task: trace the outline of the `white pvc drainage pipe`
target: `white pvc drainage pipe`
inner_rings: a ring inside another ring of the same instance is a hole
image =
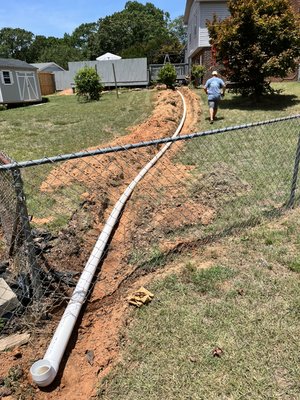
[[[31,366],[30,371],[33,380],[39,387],[45,387],[51,384],[57,375],[60,363],[66,348],[82,306],[85,301],[91,282],[115,224],[127,200],[130,196],[137,183],[141,180],[150,169],[166,151],[172,143],[170,142],[165,145],[157,154],[139,173],[126,189],[115,205],[100,235],[88,260],[81,276],[76,286],[72,296],[56,330],[43,359],[36,362]],[[182,128],[186,117],[186,105],[182,93],[178,92],[182,98],[184,110],[182,119],[176,131],[172,137],[177,137]]]

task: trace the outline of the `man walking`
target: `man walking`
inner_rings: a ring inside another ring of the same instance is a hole
[[[218,77],[218,72],[213,70],[212,74],[212,78],[208,79],[204,87],[205,92],[208,96],[208,100],[210,119],[210,123],[212,124],[216,116],[218,110],[218,106],[220,99],[224,96],[225,92],[225,84],[223,80]]]

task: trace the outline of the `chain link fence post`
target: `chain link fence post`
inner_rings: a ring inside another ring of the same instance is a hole
[[[300,156],[300,135],[299,135],[296,152],[294,166],[293,174],[291,188],[290,196],[289,200],[287,204],[287,208],[293,208],[295,203],[295,196],[297,185],[298,174],[299,170]]]
[[[18,209],[20,217],[21,227],[25,242],[25,250],[28,260],[29,265],[32,284],[33,296],[34,299],[37,300],[41,299],[43,293],[42,292],[40,273],[37,262],[35,248],[31,231],[30,221],[29,219],[25,196],[23,188],[23,183],[20,170],[18,169],[13,169],[12,172],[17,199]]]
[[[40,273],[37,261],[35,247],[33,240],[24,191],[20,169],[16,167],[10,170],[0,170],[0,222],[8,248],[7,255],[13,262],[10,269],[18,277],[26,277],[30,277],[26,284],[28,288],[28,301],[32,297],[37,303],[43,297]],[[12,163],[12,159],[3,153],[0,153],[0,165],[4,165]]]

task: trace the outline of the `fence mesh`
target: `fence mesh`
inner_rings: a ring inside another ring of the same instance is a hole
[[[173,143],[168,151],[149,172],[136,188],[125,207],[106,249],[91,289],[96,285],[100,297],[108,296],[126,281],[156,270],[175,259],[180,253],[233,234],[280,215],[290,207],[298,204],[298,198],[295,194],[297,178],[297,153],[299,132],[299,116],[276,121],[197,135]],[[1,326],[3,335],[22,329],[44,329],[51,315],[57,313],[69,298],[115,203],[140,170],[164,144],[156,142],[147,146],[76,158],[55,163],[36,163],[21,170],[26,200],[18,191],[18,163],[13,164],[12,169],[0,169],[0,212],[2,235],[0,250],[1,262],[1,275],[17,298],[19,304],[6,305],[7,292],[1,295]],[[17,247],[20,266],[16,269],[15,252]],[[30,232],[26,224],[30,220]]]

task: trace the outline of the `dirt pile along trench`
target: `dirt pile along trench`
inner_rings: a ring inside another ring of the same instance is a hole
[[[22,393],[22,398],[71,400],[88,399],[95,395],[98,381],[109,372],[118,355],[120,329],[126,322],[127,294],[143,282],[142,278],[129,286],[122,285],[127,276],[131,274],[136,267],[129,262],[131,249],[140,243],[147,245],[147,238],[158,235],[173,227],[178,227],[186,221],[187,215],[193,216],[186,223],[193,223],[193,219],[207,225],[215,214],[209,207],[190,202],[184,205],[190,213],[182,213],[184,197],[183,179],[189,174],[191,167],[176,164],[174,173],[174,164],[167,152],[163,159],[138,186],[138,194],[132,196],[125,208],[116,231],[112,238],[107,256],[103,262],[81,320],[75,330],[62,362],[58,377],[51,387],[42,390],[30,384],[29,369],[33,361],[43,357],[58,321],[56,317],[36,336],[34,346],[23,347],[1,355],[0,376],[6,376],[10,367],[20,366],[23,372],[20,382],[15,388],[15,393]],[[67,228],[61,233],[56,242],[56,246],[46,255],[48,263],[58,270],[64,265],[73,270],[81,271],[114,204],[127,186],[140,170],[157,152],[156,146],[142,149],[66,162],[55,168],[41,186],[40,190],[49,195],[58,188],[82,182],[87,190],[82,196],[82,207],[73,216]],[[131,129],[130,133],[124,137],[119,138],[108,144],[112,146],[144,141],[172,135],[176,129],[182,114],[182,103],[179,94],[173,91],[168,90],[158,92],[155,110],[147,121]],[[181,134],[194,132],[200,111],[200,105],[197,96],[187,88],[181,88],[187,104],[187,118]],[[154,213],[155,203],[151,204],[151,198],[157,196],[156,183],[169,186],[158,206],[159,212]],[[145,193],[150,199],[149,209],[141,205],[142,197]],[[176,144],[178,150],[184,144]]]

